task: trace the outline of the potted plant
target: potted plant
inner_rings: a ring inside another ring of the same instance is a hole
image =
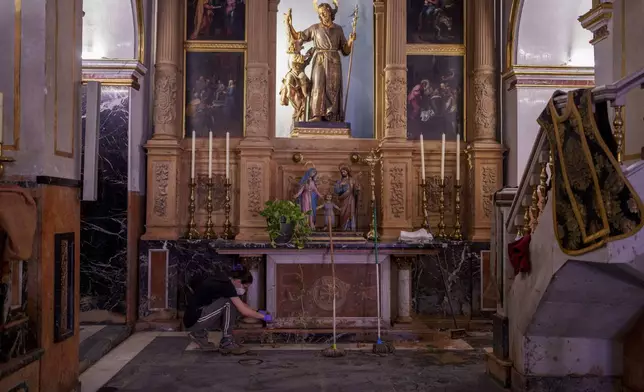
[[[273,248],[278,244],[282,244],[291,243],[301,250],[312,231],[309,225],[309,212],[304,213],[297,204],[292,201],[284,200],[270,200],[265,203],[265,209],[259,214],[267,219],[267,229]]]

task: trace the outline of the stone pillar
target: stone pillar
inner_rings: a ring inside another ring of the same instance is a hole
[[[406,129],[407,125],[406,92],[407,87],[406,48],[406,0],[388,0],[386,4],[386,34],[384,100],[384,137],[382,145],[381,193],[382,233],[383,240],[389,240],[397,238],[401,230],[410,230],[412,226],[412,182],[413,174],[412,157],[413,145],[407,142]]]
[[[162,239],[176,239],[180,237],[182,228],[180,223],[179,204],[179,193],[185,189],[185,181],[180,182],[180,161],[181,151],[180,140],[182,136],[181,102],[178,98],[182,92],[180,88],[182,77],[179,67],[179,62],[181,51],[182,24],[181,20],[183,13],[180,0],[167,0],[158,3],[157,36],[154,89],[154,134],[146,145],[148,158],[147,163],[146,232],[143,238],[147,240]]]
[[[398,269],[398,316],[395,323],[402,324],[406,324],[411,323],[412,319],[411,314],[411,270],[412,264],[415,259],[415,256],[394,256],[394,261]]]
[[[496,141],[496,106],[494,28],[494,2],[490,0],[472,1],[474,30],[473,55],[473,66],[471,84],[473,101],[472,124],[469,128],[469,134],[472,141],[468,147],[470,198],[473,202],[473,209],[469,224],[470,228],[469,237],[476,242],[486,242],[490,241],[493,207],[493,194],[503,186],[503,147]]]
[[[272,145],[270,140],[269,109],[271,100],[277,98],[269,96],[271,89],[269,85],[275,81],[270,81],[269,50],[270,45],[269,20],[269,6],[275,9],[276,2],[260,1],[248,2],[248,25],[253,27],[248,32],[247,98],[246,103],[246,135],[239,145],[240,163],[239,183],[240,201],[239,206],[240,216],[238,240],[262,240],[267,238],[265,219],[258,215],[263,208],[264,204],[270,197],[271,165]]]

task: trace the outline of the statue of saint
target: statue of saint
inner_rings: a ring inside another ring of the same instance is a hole
[[[287,29],[291,42],[313,42],[315,50],[313,55],[311,76],[312,88],[309,101],[310,111],[310,121],[344,121],[344,117],[342,101],[343,90],[342,69],[339,52],[346,57],[351,54],[356,35],[352,32],[347,40],[344,34],[342,27],[334,23],[335,17],[338,10],[338,0],[333,0],[334,7],[326,3],[319,4],[314,0],[314,6],[319,15],[320,23],[315,24],[300,32],[296,31],[293,26],[291,12],[287,13],[286,20]]]
[[[282,81],[282,86],[280,92],[280,101],[281,105],[286,106],[291,105],[294,110],[292,118],[294,122],[302,122],[306,120],[306,108],[307,98],[311,90],[311,81],[304,71],[312,59],[314,48],[312,48],[304,55],[299,54],[299,49],[297,49],[298,53],[293,54],[290,63],[290,68]]]
[[[340,165],[339,170],[341,175],[340,179],[335,182],[334,191],[338,198],[338,203],[340,210],[339,215],[339,230],[346,231],[356,232],[356,213],[359,190],[359,186],[351,175],[350,168],[346,165]]]
[[[318,198],[323,198],[317,188],[316,182],[317,170],[314,168],[310,168],[300,180],[298,191],[293,198],[297,199],[300,206],[301,211],[305,213],[310,211],[309,220],[311,229],[315,230],[316,214],[317,210]]]

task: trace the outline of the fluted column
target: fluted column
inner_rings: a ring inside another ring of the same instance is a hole
[[[406,56],[406,0],[389,0],[386,4],[386,19],[387,23],[386,36],[385,92],[385,138],[400,139],[406,139],[406,111],[406,87],[407,79]]]
[[[472,2],[475,31],[474,36],[473,76],[472,82],[474,101],[474,118],[473,141],[496,141],[496,135],[495,57],[494,40],[494,0],[481,0]]]
[[[157,42],[155,68],[154,126],[154,139],[176,139],[179,134],[178,130],[179,118],[178,113],[179,106],[177,100],[178,93],[177,88],[180,78],[178,74],[180,53],[180,39],[182,35],[180,19],[182,13],[179,6],[182,2],[178,0],[165,0],[158,3]]]
[[[412,321],[411,314],[411,267],[415,257],[405,256],[398,256],[393,259],[398,269],[398,316],[396,320],[397,323],[409,323]]]

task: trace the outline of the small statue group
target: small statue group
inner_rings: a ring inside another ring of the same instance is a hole
[[[339,231],[355,232],[357,228],[356,217],[357,202],[360,189],[359,185],[352,176],[348,165],[341,164],[339,167],[341,178],[334,183],[333,193],[337,198],[338,204],[333,203],[333,194],[322,195],[318,190],[316,182],[317,176],[317,170],[314,168],[309,169],[300,180],[298,191],[294,197],[298,202],[303,212],[310,212],[309,219],[309,224],[314,231],[316,227],[316,215],[317,211],[323,209],[325,217],[325,229],[328,229],[329,223],[334,229],[336,225],[335,218],[336,211],[339,212],[339,223],[338,227]],[[324,200],[324,203],[318,206],[318,199]]]

